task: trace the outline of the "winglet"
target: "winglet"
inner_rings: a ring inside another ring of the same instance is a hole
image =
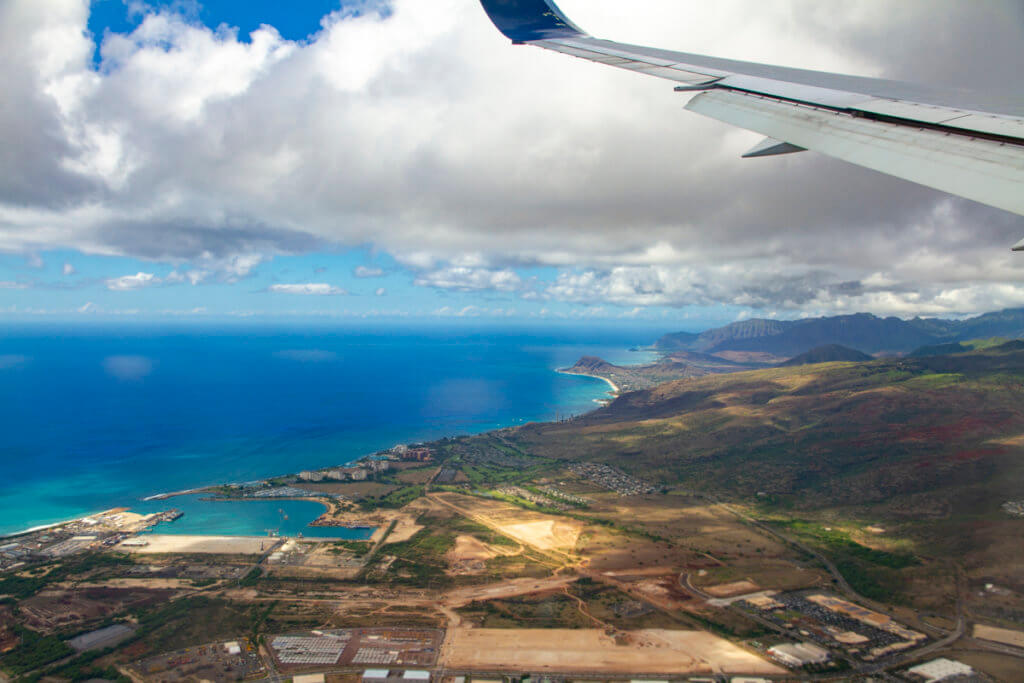
[[[1024,239],[1021,240],[1021,241],[1017,243],[1012,247],[1012,251],[1019,252],[1024,252]]]
[[[524,43],[533,41],[584,36],[586,34],[568,19],[552,0],[481,0],[482,6],[496,27],[507,37],[515,43]]]

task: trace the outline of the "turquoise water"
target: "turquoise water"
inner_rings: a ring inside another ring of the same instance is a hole
[[[271,533],[292,537],[300,535],[310,538],[337,538],[351,540],[365,540],[370,538],[374,532],[373,528],[352,529],[337,527],[312,527],[307,525],[318,518],[325,510],[325,505],[309,501],[278,500],[217,501],[201,495],[187,495],[159,501],[147,501],[132,507],[134,511],[142,513],[157,512],[173,508],[183,512],[184,516],[173,522],[159,524],[153,529],[153,533],[180,535],[201,535],[208,534],[234,536],[263,536]]]
[[[484,329],[424,327],[329,328],[211,327],[170,328],[93,326],[78,328],[36,325],[3,330],[0,339],[0,533],[10,533],[122,506],[140,510],[142,498],[158,494],[343,464],[391,445],[487,430],[590,411],[609,389],[601,380],[555,373],[584,355],[598,355],[617,363],[644,362],[651,356],[626,350],[657,338],[659,330],[565,327],[558,329]],[[260,527],[269,520],[241,522],[203,505],[175,528],[201,528],[204,533],[225,533],[235,524]],[[261,515],[252,507],[245,517]]]

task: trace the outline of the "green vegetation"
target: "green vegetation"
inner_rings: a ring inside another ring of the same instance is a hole
[[[239,580],[239,586],[246,587],[252,587],[259,583],[263,575],[262,569],[257,566],[251,569],[243,578]]]
[[[912,554],[907,552],[891,552],[868,547],[856,542],[845,532],[832,528],[827,528],[820,524],[801,520],[789,520],[777,524],[801,536],[812,539],[819,545],[823,546],[828,554],[836,556],[843,556],[874,565],[895,569],[901,569],[920,564],[919,560]]]
[[[21,644],[10,652],[5,654],[0,661],[4,669],[15,675],[20,675],[34,670],[70,655],[75,652],[55,635],[42,636],[28,629],[15,625],[15,630],[21,640]]]
[[[402,507],[422,496],[425,490],[422,485],[412,485],[393,491],[379,498],[367,497],[359,501],[359,505],[365,510],[386,509],[397,509]]]
[[[124,555],[103,553],[89,553],[52,566],[37,567],[30,571],[31,576],[6,576],[0,580],[0,594],[9,595],[19,599],[30,597],[49,585],[89,574],[93,578],[100,578],[96,574],[104,574],[103,570],[118,568],[135,564],[130,558]]]
[[[408,541],[393,544],[387,547],[387,553],[397,558],[391,569],[387,578],[389,582],[425,587],[442,587],[450,584],[451,580],[445,572],[447,566],[444,557],[454,546],[456,534],[450,530],[425,528],[421,530]]]
[[[346,552],[351,553],[357,557],[363,557],[371,551],[372,547],[372,543],[361,541],[338,541],[333,543],[333,547],[329,551],[333,553],[341,553]]]

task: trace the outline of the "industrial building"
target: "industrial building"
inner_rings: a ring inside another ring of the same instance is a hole
[[[785,644],[772,647],[767,650],[768,654],[777,661],[792,668],[798,668],[812,664],[822,664],[829,661],[830,655],[828,651],[811,643],[799,643]]]
[[[908,669],[907,673],[915,680],[919,680],[930,683],[964,677],[972,677],[975,673],[972,667],[957,661],[944,658],[940,658],[924,664]]]

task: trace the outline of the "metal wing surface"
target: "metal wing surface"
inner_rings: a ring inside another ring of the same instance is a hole
[[[480,0],[497,29],[516,44],[527,44],[675,82],[677,91],[698,91],[686,109],[765,135],[767,139],[744,156],[762,156],[810,150],[1019,214],[1024,216],[1024,89],[1017,87],[998,97],[903,83],[737,61],[631,45],[594,38],[579,28],[550,0]]]

